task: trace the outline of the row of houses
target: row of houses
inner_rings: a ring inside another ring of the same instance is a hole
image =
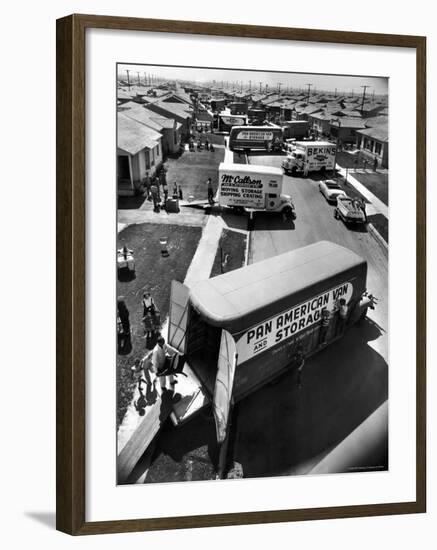
[[[193,103],[189,95],[180,90],[174,91],[168,89],[145,87],[121,86],[117,91],[117,183],[119,196],[132,196],[141,190],[147,178],[155,176],[166,157],[179,153],[182,141],[189,135],[194,117],[194,110]]]
[[[227,107],[232,114],[247,114],[255,109],[262,113],[265,120],[281,125],[293,120],[303,120],[307,121],[312,134],[319,139],[327,139],[335,141],[340,147],[347,146],[354,146],[373,163],[375,159],[379,167],[388,167],[388,106],[386,97],[381,97],[363,102],[362,97],[340,96],[327,93],[321,93],[309,95],[303,92],[283,93],[253,93],[249,91],[237,93],[225,92],[221,95],[219,91],[212,90],[213,95],[209,103],[218,109]]]

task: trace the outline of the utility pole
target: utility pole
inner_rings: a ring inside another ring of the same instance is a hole
[[[335,88],[335,92],[334,96],[336,99],[337,95],[337,88]]]
[[[280,94],[280,90],[282,83],[280,82],[278,82],[278,96]]]
[[[369,85],[362,85],[361,88],[363,88],[363,92],[361,106],[361,115],[363,112],[363,110],[365,98],[366,89],[370,87]]]
[[[261,94],[262,88],[262,82],[259,82],[259,91]]]
[[[140,76],[139,77],[140,73],[138,72],[137,71],[138,84],[140,87],[141,83]]]
[[[307,99],[307,103],[309,102],[310,94],[311,86],[312,88],[313,84],[308,83],[306,84],[308,87]]]
[[[249,81],[249,93],[251,93],[251,85],[252,81],[250,79]]]
[[[126,70],[127,75],[128,87],[130,91],[130,80],[129,76],[130,70]]]

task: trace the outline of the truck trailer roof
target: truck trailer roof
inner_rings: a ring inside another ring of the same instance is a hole
[[[221,162],[219,166],[219,171],[225,170],[232,171],[236,171],[244,173],[251,173],[255,172],[260,174],[275,175],[282,176],[283,172],[282,168],[277,168],[277,167],[261,165],[245,164],[238,164]]]
[[[233,130],[239,130],[252,131],[250,130],[256,131],[260,131],[264,130],[264,131],[277,129],[275,130],[279,130],[283,129],[280,126],[276,125],[268,124],[270,125],[265,125],[235,126],[232,127]]]
[[[296,141],[295,143],[296,147],[300,148],[307,147],[332,147],[336,145],[335,143],[327,141],[312,141],[308,140],[306,141]]]
[[[338,275],[358,268],[366,275],[367,262],[355,253],[339,245],[326,241],[321,241],[314,244],[267,259],[198,283],[190,290],[190,300],[194,308],[212,325],[219,326],[236,333],[246,329],[261,319],[278,311],[287,297],[300,294],[305,290],[318,284],[326,286],[326,281]]]

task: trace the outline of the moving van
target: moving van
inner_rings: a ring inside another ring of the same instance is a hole
[[[336,161],[336,145],[330,142],[324,141],[296,141],[292,150],[284,160],[282,166],[286,174],[295,175],[299,173],[306,175],[310,172],[317,171],[325,172],[327,170],[334,170]]]
[[[190,392],[174,405],[171,419],[175,425],[182,424],[211,401],[215,416],[226,418],[226,402],[238,401],[297,364],[304,357],[310,356],[342,336],[347,328],[366,316],[369,307],[373,309],[373,297],[366,294],[367,262],[354,252],[331,242],[323,241],[261,261],[198,283],[191,288],[173,280],[172,286],[168,332],[168,343],[182,355],[185,363],[182,373],[191,378]],[[339,303],[343,309],[340,316]]]
[[[219,173],[217,197],[219,205],[254,211],[261,211],[281,213],[295,219],[296,215],[294,205],[290,196],[283,193],[283,172],[281,168],[261,165],[250,165],[227,163],[222,162],[219,166]]]

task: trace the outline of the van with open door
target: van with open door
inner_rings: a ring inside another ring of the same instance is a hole
[[[365,316],[369,307],[373,309],[373,297],[366,292],[367,262],[355,253],[334,243],[322,241],[197,283],[190,288],[174,280],[172,284],[168,332],[168,342],[183,358],[182,373],[189,382],[189,392],[181,392],[178,383],[177,390],[181,398],[173,407],[171,418],[175,425],[182,424],[211,402],[216,421],[217,433],[224,436],[231,400],[237,402],[292,367],[300,356],[308,357],[342,336],[347,328]]]

